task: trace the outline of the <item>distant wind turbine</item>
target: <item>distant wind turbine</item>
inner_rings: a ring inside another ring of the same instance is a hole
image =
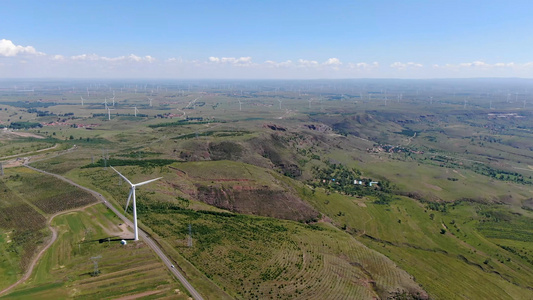
[[[111,119],[110,111],[115,109],[107,108],[108,112],[108,120],[112,120]]]
[[[135,191],[137,187],[150,183],[157,180],[161,179],[162,177],[157,178],[146,181],[140,183],[134,184],[123,175],[114,168],[111,165],[111,168],[129,184],[131,188],[130,191],[126,205],[125,210],[126,212],[128,207],[130,199],[133,198],[133,208],[134,230],[134,239],[135,241],[139,240],[138,235],[137,217],[136,204],[136,198]]]

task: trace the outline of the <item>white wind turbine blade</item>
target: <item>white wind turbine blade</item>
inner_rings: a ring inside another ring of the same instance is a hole
[[[127,182],[133,187],[134,185],[123,175],[114,168],[115,167],[109,166],[117,173]]]
[[[133,193],[133,186],[130,190],[129,197],[128,195],[127,203],[125,207],[125,212],[126,212],[129,205],[129,203],[131,199],[131,197]]]
[[[135,187],[139,186],[155,181],[160,179],[164,177],[158,177],[160,178],[153,179],[143,182],[135,184],[134,185]]]

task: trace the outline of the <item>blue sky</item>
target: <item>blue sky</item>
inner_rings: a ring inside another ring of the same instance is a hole
[[[318,1],[60,1],[0,0],[0,78],[20,77],[191,78],[427,78],[450,77],[533,77],[533,18],[529,15],[533,8],[533,2],[527,1],[384,0]]]

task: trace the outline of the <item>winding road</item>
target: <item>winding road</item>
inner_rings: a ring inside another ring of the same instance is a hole
[[[173,262],[168,258],[157,244],[146,232],[139,228],[139,235],[144,242],[157,254],[169,270],[181,283],[188,291],[194,299],[203,300],[203,298],[178,269],[173,267]],[[29,166],[26,162],[24,166],[41,173],[55,177],[90,193],[109,209],[113,211],[122,221],[130,227],[133,228],[133,223],[107,201],[103,195],[95,191],[80,185],[60,175],[52,173]],[[32,261],[28,269],[22,278],[7,288],[0,292],[0,295],[4,294],[28,279],[32,272],[36,264],[43,254],[53,243],[57,238],[57,231],[52,227],[50,225],[51,220],[58,215],[84,209],[89,206],[85,206],[85,207],[73,209],[72,210],[60,212],[50,217],[48,221],[48,226],[52,232],[52,238],[49,243],[49,244],[44,247]],[[90,206],[99,203],[99,202],[88,205]]]
[[[0,292],[0,296],[8,292],[20,284],[26,281],[31,275],[35,266],[44,253],[56,240],[58,236],[57,230],[51,226],[51,222],[55,217],[60,215],[83,210],[88,207],[98,204],[97,202],[86,206],[59,212],[51,216],[47,221],[47,225],[51,232],[52,232],[52,236],[50,240],[46,246],[33,258],[25,273],[22,278],[21,278],[16,282],[6,288]]]

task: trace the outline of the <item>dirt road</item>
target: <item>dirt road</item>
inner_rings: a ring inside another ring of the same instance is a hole
[[[52,232],[52,236],[48,243],[32,260],[28,268],[23,276],[16,282],[11,285],[0,292],[0,296],[8,292],[20,284],[26,281],[31,275],[35,266],[44,253],[56,240],[58,236],[57,230],[53,227],[51,225],[52,220],[57,216],[64,214],[70,213],[76,211],[80,211],[85,209],[88,207],[98,204],[98,201],[89,205],[79,208],[75,208],[70,210],[59,212],[51,216],[47,221],[47,225],[51,232]]]

